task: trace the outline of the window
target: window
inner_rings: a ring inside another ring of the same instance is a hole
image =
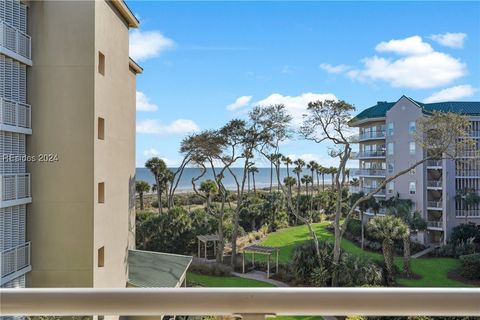
[[[409,151],[410,155],[415,155],[416,151],[416,143],[414,141],[410,141],[409,144]]]
[[[387,126],[387,135],[389,136],[393,136],[394,132],[394,124],[392,123],[388,123]]]
[[[105,75],[105,57],[103,53],[99,52],[98,57],[98,71],[101,75]]]
[[[393,175],[394,171],[394,164],[393,162],[389,162],[388,165],[387,173],[391,175]]]
[[[100,140],[104,140],[105,138],[105,132],[104,134],[105,126],[104,119],[99,117],[98,120],[98,139]]]
[[[390,194],[394,193],[394,181],[392,181],[388,183],[387,186],[387,192]]]
[[[393,155],[394,153],[394,143],[391,142],[387,144],[387,151],[388,155]]]
[[[408,129],[410,134],[413,134],[416,130],[416,123],[415,121],[411,121],[410,120]]]
[[[416,194],[416,182],[409,182],[409,190],[410,194]]]
[[[98,249],[97,257],[98,267],[104,267],[104,248],[102,245],[102,247]]]
[[[98,203],[104,203],[105,199],[104,200],[105,194],[105,183],[103,182],[99,183],[98,184]]]

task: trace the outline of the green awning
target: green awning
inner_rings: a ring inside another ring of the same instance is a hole
[[[192,261],[192,257],[180,255],[136,250],[129,250],[128,259],[129,270],[128,283],[136,287],[149,288],[171,288],[180,286],[184,279],[187,269]]]

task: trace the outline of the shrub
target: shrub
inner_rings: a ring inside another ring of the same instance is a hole
[[[347,232],[348,232],[354,236],[357,237],[361,237],[361,221],[359,220],[353,219],[349,219],[347,225]]]
[[[464,255],[460,257],[461,263],[461,273],[465,278],[475,280],[480,279],[480,253],[478,253],[474,254]]]
[[[461,256],[466,255],[472,254],[476,252],[476,246],[473,242],[471,238],[469,241],[464,242],[457,244],[449,243],[439,248],[434,251],[434,255],[441,257],[452,257],[457,258]]]
[[[462,224],[457,226],[452,229],[452,233],[451,235],[450,242],[456,245],[463,243],[466,243],[469,239],[473,239],[473,242],[480,244],[480,226],[473,223],[466,224]]]
[[[230,276],[232,272],[232,270],[229,266],[222,264],[216,264],[218,263],[213,264],[193,263],[189,266],[189,271],[194,273],[211,276]]]

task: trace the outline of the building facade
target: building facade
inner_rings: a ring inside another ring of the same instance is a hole
[[[128,278],[127,262],[129,249],[134,248],[135,202],[135,109],[136,75],[143,70],[129,57],[129,29],[138,26],[138,22],[123,1],[32,1],[0,0],[2,27],[0,40],[1,56],[1,154],[28,155],[17,161],[2,161],[1,174],[2,197],[0,223],[0,247],[2,251],[2,286],[53,287],[126,287]],[[4,269],[9,271],[8,277],[4,277]]]
[[[354,191],[362,191],[366,193],[373,190],[387,178],[425,158],[425,150],[415,143],[414,134],[418,119],[433,111],[454,112],[467,115],[471,122],[471,136],[476,139],[480,138],[480,102],[447,102],[424,104],[404,96],[396,102],[379,102],[374,106],[363,111],[352,120],[351,125],[359,128],[358,143],[360,148],[352,157],[359,161],[359,167],[352,170],[352,175],[358,177],[360,185]],[[480,195],[480,168],[478,163],[469,164],[466,168],[464,162],[444,159],[426,162],[391,182],[374,196],[380,201],[397,196],[402,199],[411,199],[415,210],[420,211],[427,224],[427,231],[417,233],[417,241],[429,245],[445,243],[454,227],[465,222],[480,223],[480,211],[478,205],[466,209],[465,203],[457,197],[461,190],[471,189]],[[381,208],[379,214],[385,214],[385,209]],[[371,210],[366,214],[373,215]]]

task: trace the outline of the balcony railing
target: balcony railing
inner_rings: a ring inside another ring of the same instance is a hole
[[[428,181],[427,182],[427,187],[430,188],[442,188],[442,181],[440,180],[441,181],[435,180],[430,180]]]
[[[15,102],[4,98],[0,98],[0,124],[5,125],[13,126],[30,129],[31,127],[31,105]]]
[[[427,227],[432,228],[443,228],[443,222],[441,221],[427,221]]]
[[[9,50],[31,61],[31,37],[4,21],[0,21],[0,46],[4,47]]]
[[[429,167],[439,168],[440,167],[441,169],[442,165],[442,160],[427,160],[427,162],[426,166]]]
[[[427,207],[430,208],[442,209],[442,205],[443,205],[442,201],[428,201],[427,203]]]
[[[377,189],[377,187],[365,186],[364,185],[362,189],[365,194],[372,192]],[[386,192],[386,190],[384,189],[382,189],[380,190],[373,195],[375,196],[385,196]]]
[[[363,158],[370,158],[385,157],[386,153],[385,150],[375,150],[371,151],[361,151],[356,154],[356,158],[358,159]]]
[[[359,169],[355,168],[357,169],[351,169],[351,175],[354,176],[370,176],[385,177],[386,173],[386,170],[384,169]]]
[[[0,189],[1,201],[6,201],[17,200],[31,197],[31,192],[30,188],[31,186],[29,173],[23,173],[21,174],[8,174],[0,175]]]
[[[467,214],[467,217],[478,218],[480,218],[480,209],[471,209],[469,210],[456,210],[456,217],[465,217]]]
[[[480,170],[476,169],[470,169],[466,170],[456,170],[456,176],[459,177],[479,177],[480,175]]]
[[[13,248],[8,249],[0,253],[1,276],[2,278],[30,266],[30,242],[26,243]]]
[[[432,316],[478,316],[480,312],[480,290],[476,288],[173,288],[151,288],[147,289],[137,288],[107,289],[73,288],[55,289],[41,288],[43,289],[0,289],[2,300],[2,316],[88,316],[105,314],[119,316],[153,316],[177,314],[195,316],[237,316],[245,320],[262,319],[266,316],[322,315],[395,316],[427,315]]]
[[[384,131],[368,131],[370,132],[366,132],[360,133],[358,137],[359,141],[365,140],[380,139],[384,139],[386,136],[386,132]]]

